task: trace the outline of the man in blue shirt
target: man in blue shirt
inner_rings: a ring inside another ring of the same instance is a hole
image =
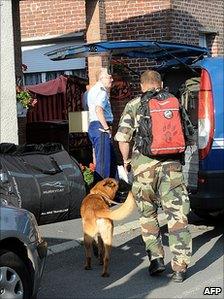
[[[97,82],[89,91],[87,96],[87,100],[89,111],[89,117],[90,123],[88,131],[89,137],[92,143],[95,154],[96,167],[95,170],[95,181],[98,181],[100,179],[110,177],[115,177],[116,173],[116,169],[115,156],[111,138],[112,134],[112,130],[113,116],[109,99],[109,94],[113,79],[111,75],[109,75],[106,68],[102,68],[99,73]]]

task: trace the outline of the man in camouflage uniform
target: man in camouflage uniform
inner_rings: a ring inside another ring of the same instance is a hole
[[[157,274],[165,270],[164,260],[164,252],[162,244],[157,211],[159,206],[161,205],[167,217],[169,236],[169,246],[173,256],[172,263],[171,263],[173,271],[172,279],[176,282],[182,282],[185,278],[186,269],[190,262],[192,251],[192,241],[188,226],[187,214],[189,213],[189,200],[187,191],[184,183],[180,155],[163,157],[162,159],[148,157],[139,152],[134,143],[131,160],[129,159],[130,143],[133,138],[135,142],[134,135],[138,129],[140,114],[139,110],[141,97],[139,96],[128,102],[122,114],[117,132],[114,139],[119,142],[119,146],[124,162],[125,169],[130,162],[131,164],[134,177],[132,189],[138,208],[140,215],[140,222],[142,231],[142,235],[149,258],[150,262],[149,271],[151,275]],[[157,90],[162,88],[162,83],[160,74],[154,71],[145,71],[141,77],[141,88],[143,93],[153,89]]]

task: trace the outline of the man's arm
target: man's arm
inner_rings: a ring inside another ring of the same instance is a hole
[[[96,106],[95,110],[96,112],[96,116],[97,114],[98,119],[105,130],[109,128],[105,118],[103,108],[100,106]]]
[[[129,153],[130,147],[129,142],[120,142],[122,141],[118,142],[120,151],[123,158],[124,164],[129,162],[130,158],[129,160]]]
[[[123,163],[125,171],[128,172],[130,171],[130,165],[131,159],[129,157],[130,146],[129,142],[124,142],[120,141],[119,143],[118,141],[119,148],[123,159]]]

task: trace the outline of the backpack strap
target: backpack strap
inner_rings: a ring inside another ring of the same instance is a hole
[[[146,92],[142,94],[141,99],[141,105],[146,105],[144,104],[148,103],[149,100],[156,97],[156,96],[159,92],[160,91],[154,89],[152,90],[146,91]]]
[[[180,109],[181,117],[184,130],[185,139],[186,141],[186,145],[191,145],[195,143],[196,133],[196,132],[195,128],[190,119],[186,110],[184,106],[181,106]]]

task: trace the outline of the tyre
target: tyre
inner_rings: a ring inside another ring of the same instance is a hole
[[[3,250],[5,251],[0,251],[0,299],[31,299],[31,291],[32,289],[30,280],[30,276],[26,266],[20,257],[13,252]]]

